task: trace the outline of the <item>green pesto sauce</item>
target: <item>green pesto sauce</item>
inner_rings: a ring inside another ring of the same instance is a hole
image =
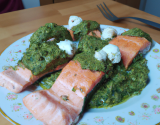
[[[35,43],[42,43],[46,41],[51,38],[54,38],[58,40],[59,41],[64,41],[65,39],[72,40],[71,36],[68,30],[66,30],[68,29],[62,26],[60,26],[54,23],[46,23],[45,26],[41,26],[38,30],[34,32],[30,39],[30,44]]]
[[[46,89],[50,89],[60,74],[62,72],[60,71],[53,73],[49,76],[47,77],[45,77],[39,81],[38,82],[39,85],[45,90]]]
[[[139,95],[143,89],[144,88],[145,88],[147,84],[146,82],[148,78],[148,75],[149,71],[147,65],[147,60],[141,56],[138,57],[135,63],[134,61],[127,70],[127,72],[121,61],[120,63],[115,65],[113,69],[113,73],[109,80],[105,81],[93,95],[90,100],[89,104],[88,105],[89,108],[105,108],[114,106],[126,101],[127,100],[134,95]]]
[[[133,28],[121,34],[123,35],[134,36],[143,37],[147,39],[148,41],[152,43],[152,37],[151,39],[150,35],[138,28]]]
[[[81,53],[76,55],[73,60],[74,60],[78,61],[81,65],[82,69],[88,69],[94,71],[102,71],[108,74],[107,76],[106,74],[106,77],[110,77],[108,75],[112,73],[112,69],[113,65],[109,59],[108,59],[105,61],[101,61],[97,60],[94,56],[94,53],[91,53],[83,52]]]
[[[100,29],[100,24],[95,21],[87,20],[82,21],[80,24],[79,24],[71,28],[73,29],[70,30],[74,31],[74,33],[78,39],[78,35],[79,37],[79,38],[84,35],[85,35],[89,32],[95,30]]]
[[[101,40],[101,38],[99,38],[92,36],[86,35],[82,37],[79,42],[78,49],[79,52],[84,52],[82,51],[87,52],[94,52],[98,50],[101,50],[104,46],[109,44],[109,41],[112,39]]]
[[[68,54],[65,53],[65,51],[61,50],[56,43],[59,41],[55,40],[53,41],[45,41],[42,43],[32,43],[30,46],[23,55],[22,60],[19,61],[19,64],[24,64],[26,68],[30,69],[32,71],[33,75],[37,75],[41,73],[49,71],[50,69],[54,69],[55,68],[59,65],[63,64],[69,61]]]
[[[37,75],[48,71],[55,68],[59,65],[63,64],[69,61],[68,54],[65,53],[65,51],[60,50],[57,44],[59,41],[63,41],[66,39],[72,40],[71,36],[69,32],[65,27],[57,25],[58,24],[52,23],[48,23],[44,25],[46,26],[41,26],[38,30],[34,32],[30,39],[30,44],[29,48],[27,48],[25,53],[23,53],[23,57],[22,58],[18,63],[19,66],[28,68],[28,69],[32,71],[33,75]],[[52,41],[46,41],[51,38],[56,38]]]

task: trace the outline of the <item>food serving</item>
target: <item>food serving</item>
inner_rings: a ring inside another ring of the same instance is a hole
[[[10,67],[1,73],[2,86],[3,86],[14,92],[20,92],[25,89],[28,85],[32,84],[40,77],[49,72],[60,69],[59,67],[64,67],[62,71],[54,83],[52,79],[53,86],[48,90],[36,91],[26,96],[23,100],[25,105],[32,113],[35,117],[47,124],[72,124],[84,110],[84,107],[88,107],[92,108],[114,106],[112,105],[118,104],[127,98],[134,94],[139,94],[146,85],[147,75],[149,71],[146,65],[147,61],[142,55],[149,51],[153,40],[149,41],[145,37],[146,33],[139,29],[140,34],[145,34],[142,39],[142,36],[130,35],[130,32],[134,33],[137,28],[124,32],[128,35],[123,34],[117,36],[115,29],[110,28],[106,30],[102,31],[102,40],[100,34],[101,32],[98,23],[94,21],[84,21],[80,20],[78,24],[73,26],[70,30],[63,30],[68,34],[63,36],[67,37],[61,40],[55,34],[54,39],[49,35],[46,37],[45,33],[60,32],[60,30],[52,31],[48,31],[47,28],[51,29],[58,26],[55,24],[47,24],[45,29],[41,28],[33,34],[30,40],[30,45],[16,67]],[[77,48],[71,41],[71,36],[74,39],[79,40],[79,44]],[[56,116],[58,115],[52,112],[58,113],[55,111],[58,111],[60,119],[57,122]],[[40,109],[46,106],[47,107],[43,110],[43,115],[40,115]],[[52,117],[51,119],[44,114],[50,112]],[[37,32],[43,33],[41,39],[37,39],[39,33]],[[68,49],[64,49],[67,41],[69,46]],[[20,74],[22,79],[22,80],[17,79]],[[44,80],[42,86],[47,86]],[[74,23],[76,20],[68,20]],[[29,72],[28,76],[26,78],[26,72]],[[22,82],[21,89],[18,88]],[[68,64],[65,63],[72,59]],[[51,79],[52,75],[46,80]],[[54,49],[50,49],[52,45]],[[56,106],[56,110],[52,108]],[[104,37],[105,32],[107,37]],[[136,85],[138,80],[139,85]],[[140,71],[142,67],[144,70]],[[120,84],[125,82],[127,84]],[[5,79],[9,77],[9,80]],[[119,44],[120,42],[124,44]],[[73,100],[77,99],[77,101]]]

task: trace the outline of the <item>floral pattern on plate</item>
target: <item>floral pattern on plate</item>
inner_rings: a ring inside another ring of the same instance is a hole
[[[22,110],[23,109],[22,106],[24,106],[20,103],[15,103],[15,105],[14,103],[12,107],[11,105],[12,111],[16,112]]]
[[[155,48],[157,49],[153,49],[154,54],[155,53],[158,53],[159,51],[159,49]]]
[[[156,101],[160,98],[159,97],[158,95],[152,95],[151,98]]]
[[[115,118],[118,122],[123,123],[125,122],[125,118],[123,118],[120,116],[116,116],[116,118]]]
[[[149,120],[151,118],[151,114],[147,113],[144,113],[140,116],[139,117],[143,119],[141,120]]]
[[[141,106],[142,108],[147,109],[151,106],[150,105],[146,103],[142,103]]]
[[[150,55],[150,57],[152,57],[154,59],[160,59],[160,56],[154,55]]]
[[[157,68],[160,72],[160,63],[157,64]]]
[[[154,105],[153,108],[155,114],[160,114],[160,105]]]
[[[160,88],[159,88],[155,90],[158,91],[156,92],[160,93]]]
[[[6,99],[9,100],[11,100],[12,101],[17,99],[18,97],[18,95],[14,93],[7,93]]]
[[[98,116],[94,118],[95,122],[96,123],[103,124],[104,122],[104,121],[103,117],[100,117]]]
[[[128,115],[134,116],[136,114],[132,111],[128,113],[130,114]]]
[[[33,117],[32,113],[27,113],[23,115],[23,117],[24,119],[31,120]]]

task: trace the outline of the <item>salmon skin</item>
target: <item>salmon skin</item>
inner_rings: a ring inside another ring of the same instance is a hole
[[[19,67],[18,66],[16,70],[14,70],[11,68],[8,69],[3,71],[4,72],[0,72],[0,86],[4,87],[13,92],[18,93],[19,93],[24,90],[24,89],[32,84],[40,78],[50,72],[52,72],[63,68],[67,63],[59,66],[58,66],[53,70],[51,70],[42,74],[38,75],[33,75],[31,71],[30,70],[26,68]]]
[[[139,52],[142,52],[142,54],[144,49],[146,51],[145,49],[147,48],[147,50],[148,52],[149,51],[151,44],[151,42],[150,42],[146,39],[142,37],[128,36],[117,36],[117,37],[113,39],[108,43],[115,45],[119,47],[121,53],[121,57],[123,61],[123,63],[126,69],[127,69],[130,64],[131,64],[133,60]]]
[[[34,116],[37,119],[43,122],[48,125],[70,125],[75,122],[79,115],[82,111],[85,98],[89,92],[91,92],[94,87],[100,82],[102,78],[105,73],[103,72],[95,71],[91,71],[87,69],[82,69],[80,63],[77,61],[70,61],[63,69],[61,73],[53,85],[51,89],[47,90],[42,90],[31,93],[25,97],[23,99],[23,103]]]

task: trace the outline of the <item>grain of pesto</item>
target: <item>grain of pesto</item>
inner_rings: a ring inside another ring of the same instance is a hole
[[[73,87],[72,90],[74,92],[77,90]]]
[[[64,101],[68,101],[69,100],[67,95],[61,95],[61,97]]]

